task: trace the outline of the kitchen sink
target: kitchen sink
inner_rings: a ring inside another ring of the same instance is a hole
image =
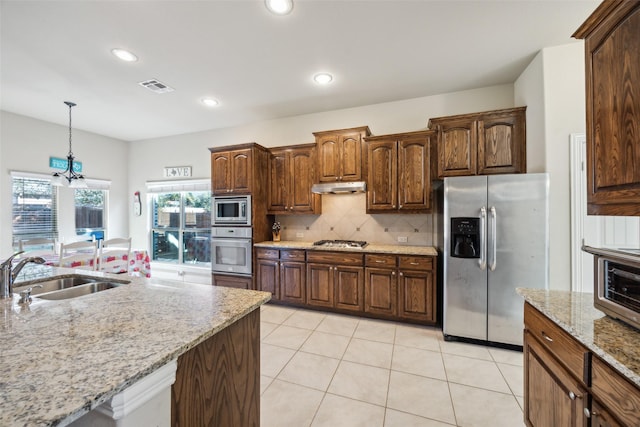
[[[73,298],[94,293],[113,288],[129,283],[131,281],[99,278],[88,276],[73,276],[46,280],[38,282],[33,282],[27,285],[16,284],[13,291],[16,295],[30,287],[32,288],[31,295],[40,299],[53,300],[57,300]]]

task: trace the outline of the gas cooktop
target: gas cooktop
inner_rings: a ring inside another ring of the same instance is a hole
[[[365,247],[368,243],[364,241],[339,240],[338,240],[321,240],[313,243],[314,246],[318,246],[340,248],[346,248],[361,249]]]

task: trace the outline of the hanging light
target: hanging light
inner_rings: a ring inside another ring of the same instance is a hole
[[[67,168],[63,173],[54,172],[51,184],[55,186],[61,186],[66,184],[71,188],[88,188],[84,176],[81,174],[77,174],[74,170],[74,158],[72,150],[72,129],[71,110],[76,104],[72,102],[66,101],[64,102],[69,108],[69,150],[67,158]]]

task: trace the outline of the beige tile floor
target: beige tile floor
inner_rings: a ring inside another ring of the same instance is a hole
[[[445,342],[439,329],[291,308],[269,304],[261,307],[261,427],[443,427],[458,426],[497,427],[522,427],[523,382],[522,353],[456,342]]]

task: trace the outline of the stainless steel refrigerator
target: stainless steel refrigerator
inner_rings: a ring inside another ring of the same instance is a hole
[[[548,288],[549,268],[548,203],[549,179],[547,174],[500,175],[444,178],[444,226],[443,331],[446,339],[451,340],[459,338],[518,346],[522,346],[523,322],[523,300],[516,292],[516,287],[537,288]]]

